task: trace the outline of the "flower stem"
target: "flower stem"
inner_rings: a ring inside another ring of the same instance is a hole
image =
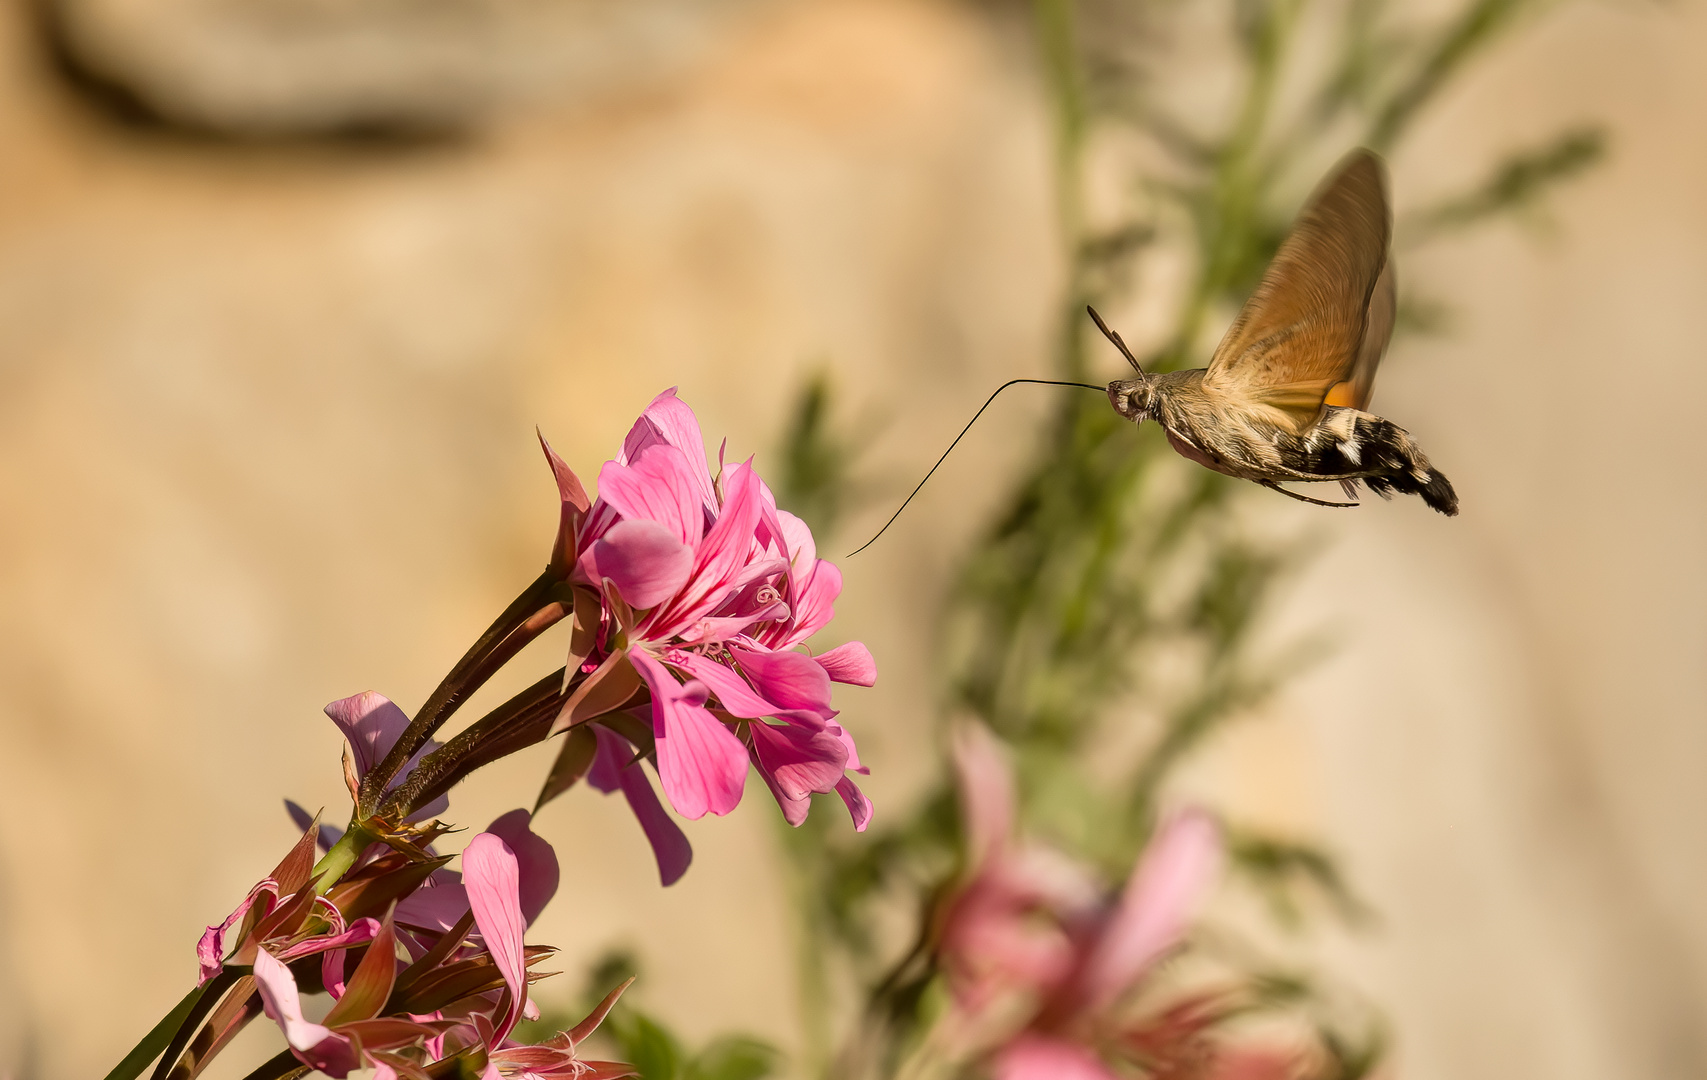
[[[563,581],[560,571],[549,567],[507,607],[448,673],[382,761],[367,773],[361,784],[356,817],[361,821],[373,815],[388,787],[404,765],[450,717],[460,705],[531,640],[567,613],[566,604],[551,601],[553,590]]]
[[[310,1071],[309,1066],[303,1064],[287,1049],[264,1062],[244,1078],[244,1080],[285,1080],[290,1077],[306,1075]]]
[[[125,1058],[107,1074],[105,1080],[135,1080],[147,1065],[169,1045],[187,1021],[208,987],[200,985],[194,988],[146,1034]]]
[[[316,880],[315,887],[316,894],[323,895],[351,868],[367,847],[378,840],[378,836],[364,827],[358,822],[352,822],[351,826],[316,865],[312,872]]]

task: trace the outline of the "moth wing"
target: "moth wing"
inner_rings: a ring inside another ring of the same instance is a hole
[[[1387,260],[1390,226],[1382,163],[1371,151],[1361,149],[1351,153],[1311,199],[1213,355],[1205,377],[1205,388],[1272,407],[1299,433],[1315,422],[1332,387],[1357,377],[1373,295]],[[1378,348],[1367,373],[1371,381]]]
[[[1353,369],[1346,381],[1337,384],[1327,393],[1325,404],[1366,410],[1372,394],[1376,371],[1384,355],[1393,331],[1396,315],[1396,287],[1393,261],[1390,257],[1385,263],[1371,295],[1365,318],[1365,329]]]

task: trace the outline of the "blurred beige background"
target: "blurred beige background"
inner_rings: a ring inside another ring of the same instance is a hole
[[[733,5],[672,33],[622,78],[490,89],[478,134],[447,141],[235,144],[114,123],[51,71],[23,0],[0,8],[0,1056],[46,1078],[101,1075],[193,979],[195,936],[225,913],[292,838],[279,799],[344,808],[326,701],[371,687],[412,704],[544,558],[556,512],[533,423],[589,478],[652,393],[673,384],[736,454],[769,451],[802,373],[828,364],[847,400],[888,417],[869,464],[881,476],[915,476],[989,384],[1042,371],[1059,268],[1052,231],[1048,133],[1023,38],[989,12],[943,0],[811,0]],[[1452,522],[1396,502],[1325,522],[1277,499],[1271,512],[1326,530],[1333,546],[1288,598],[1281,622],[1339,627],[1343,649],[1197,769],[1230,806],[1329,838],[1383,918],[1367,935],[1321,940],[1319,955],[1388,1008],[1397,1036],[1396,1074],[1418,1080],[1707,1076],[1707,783],[1707,568],[1696,409],[1707,389],[1695,326],[1707,291],[1707,17],[1700,7],[1578,3],[1550,13],[1483,58],[1392,163],[1400,212],[1469,181],[1502,149],[1588,118],[1614,131],[1611,161],[1551,197],[1552,231],[1502,224],[1413,259],[1405,272],[1456,309],[1448,336],[1404,341],[1389,358],[1376,405],[1414,432],[1458,485],[1467,510]],[[753,784],[736,815],[689,825],[697,863],[680,887],[660,891],[638,831],[621,805],[579,790],[541,815],[565,863],[564,890],[532,937],[564,947],[566,971],[613,943],[644,943],[647,1003],[694,1038],[734,1027],[794,1042],[788,912],[769,848],[776,812]],[[1008,402],[880,548],[850,564],[835,638],[863,637],[883,665],[880,686],[845,697],[881,813],[917,781],[934,692],[924,649],[935,588],[1038,405]],[[546,760],[536,753],[494,768],[459,791],[452,816],[471,827],[531,800]],[[208,1075],[239,1076],[273,1034],[258,1027]]]

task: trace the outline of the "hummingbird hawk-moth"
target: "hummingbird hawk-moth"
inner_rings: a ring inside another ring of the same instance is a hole
[[[1116,412],[1135,423],[1147,419],[1159,423],[1176,452],[1217,472],[1255,482],[1307,503],[1341,507],[1357,505],[1313,499],[1278,486],[1285,481],[1339,481],[1349,497],[1356,498],[1358,481],[1386,499],[1396,492],[1419,495],[1431,508],[1452,517],[1459,509],[1454,489],[1403,428],[1366,411],[1377,369],[1392,332],[1396,308],[1394,274],[1389,250],[1391,227],[1382,162],[1372,151],[1358,150],[1348,155],[1312,197],[1205,368],[1147,374],[1119,336],[1091,309],[1090,316],[1136,370],[1135,377],[1108,383],[1107,395]]]

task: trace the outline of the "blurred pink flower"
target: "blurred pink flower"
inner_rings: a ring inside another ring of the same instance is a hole
[[[1118,898],[1105,904],[1088,873],[1055,852],[1019,844],[1013,837],[1017,811],[1012,774],[997,743],[983,728],[969,725],[956,732],[954,751],[970,857],[965,881],[945,906],[938,955],[959,1014],[974,1028],[986,1018],[1022,1017],[1016,1031],[1011,1024],[992,1056],[997,1080],[1111,1080],[1119,1074],[1103,1061],[1102,1047],[1121,1038],[1124,1025],[1115,1008],[1180,941],[1220,866],[1221,847],[1218,829],[1208,816],[1194,809],[1177,812],[1162,821]]]
[[[853,641],[816,657],[802,650],[804,642],[831,620],[842,577],[832,564],[817,557],[809,528],[778,507],[749,461],[709,471],[698,421],[671,389],[656,397],[626,437],[622,452],[600,470],[598,499],[587,506],[580,484],[556,455],[546,448],[563,496],[564,520],[553,559],[573,561],[577,598],[598,599],[601,616],[572,646],[571,664],[588,675],[559,718],[557,731],[624,706],[630,685],[648,690],[651,748],[667,800],[676,811],[689,819],[730,812],[742,797],[748,763],[754,765],[793,825],[805,819],[811,793],[839,793],[859,830],[866,828],[872,806],[847,773],[867,771],[830,703],[832,681],[872,686],[876,667],[865,646]],[[654,843],[665,878],[686,865],[685,838],[655,819],[631,780],[622,784]],[[601,737],[601,757],[614,753],[613,744]]]

